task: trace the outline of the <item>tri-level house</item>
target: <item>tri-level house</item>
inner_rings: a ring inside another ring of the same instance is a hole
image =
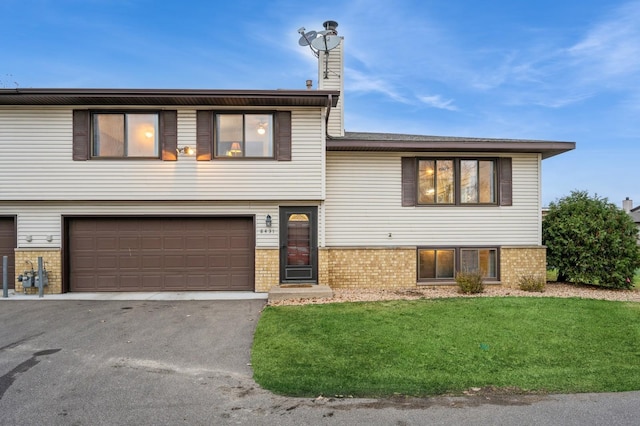
[[[318,89],[282,90],[0,89],[0,255],[9,256],[10,285],[17,291],[25,290],[17,278],[43,257],[48,276],[47,293],[117,291],[265,291],[287,284],[320,284],[331,288],[404,287],[453,284],[456,271],[479,270],[487,282],[512,287],[523,274],[545,274],[545,248],[541,244],[541,161],[576,148],[573,142],[427,136],[349,132],[344,131],[343,84],[343,41],[331,50],[319,50]]]

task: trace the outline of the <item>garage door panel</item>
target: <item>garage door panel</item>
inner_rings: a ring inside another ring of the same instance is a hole
[[[143,282],[138,274],[133,273],[129,275],[126,274],[118,276],[119,279],[115,281],[113,285],[117,288],[119,284],[119,290],[129,290],[136,291],[141,290],[141,286],[143,285]]]
[[[125,277],[123,276],[116,277],[115,275],[101,275],[97,277],[97,286],[101,289],[105,289],[107,291],[115,291],[118,287],[118,281],[123,282]],[[86,275],[83,283],[82,284],[84,289],[93,289],[93,281],[96,277],[92,276]]]
[[[250,266],[245,256],[241,255],[233,255],[231,256],[230,257],[230,263],[231,267],[236,269],[238,268],[245,269]]]
[[[225,250],[229,248],[229,237],[227,236],[217,235],[215,236],[210,236],[208,239],[208,247],[213,250]]]
[[[119,238],[114,238],[114,241],[117,241],[117,247],[115,244],[113,247],[115,250],[116,246],[118,250],[128,249],[139,249],[141,246],[141,242],[139,237],[135,236],[122,236]]]
[[[203,236],[187,236],[184,240],[184,244],[185,248],[192,250],[207,250],[208,247],[207,242],[207,238]]]
[[[114,255],[108,256],[104,256],[104,255],[99,257],[95,263],[95,267],[103,269],[104,268],[117,268],[118,266],[118,257]]]
[[[136,270],[142,267],[140,260],[138,256],[125,255],[118,256],[118,266],[121,270],[130,269],[134,269]]]
[[[191,254],[186,257],[185,263],[188,269],[196,269],[201,270],[207,268],[207,256],[201,255],[195,255]]]
[[[95,256],[86,256],[78,255],[75,260],[76,268],[78,271],[83,270],[92,270],[96,268],[96,260]]]
[[[118,240],[114,237],[110,236],[97,236],[95,239],[95,249],[100,251],[107,250],[114,250],[119,248]]]
[[[75,242],[76,245],[78,249],[83,250],[94,250],[95,248],[95,242],[96,242],[95,238],[85,237],[87,238],[81,237],[79,237]]]
[[[185,250],[185,238],[178,236],[166,236],[163,240],[163,248],[166,250]]]
[[[180,218],[68,218],[68,244],[70,291],[136,291],[221,290],[253,290],[254,251],[253,218]]]
[[[165,254],[163,259],[164,267],[168,269],[179,269],[184,267],[185,265],[185,256],[183,255],[169,255]]]

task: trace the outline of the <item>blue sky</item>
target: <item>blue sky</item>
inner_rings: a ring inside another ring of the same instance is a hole
[[[345,130],[455,136],[537,139],[577,142],[577,150],[543,161],[543,205],[578,189],[605,197],[619,206],[627,196],[640,203],[640,1],[487,0],[480,2],[453,0],[256,1],[166,0],[0,0],[0,87],[45,88],[200,88],[223,89],[305,89],[305,80],[312,79],[317,88],[317,64],[309,49],[298,46],[298,27],[321,31],[324,20],[337,20],[339,34],[345,38]]]

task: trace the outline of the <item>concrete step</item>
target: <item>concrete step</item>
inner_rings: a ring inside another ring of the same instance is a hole
[[[326,285],[304,284],[300,284],[290,285],[284,284],[279,286],[275,286],[270,289],[268,296],[268,301],[274,301],[291,299],[312,298],[328,298],[333,297],[333,292],[330,287]]]

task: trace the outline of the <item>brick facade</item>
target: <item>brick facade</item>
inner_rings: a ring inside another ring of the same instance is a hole
[[[320,248],[318,254],[318,284],[327,285],[333,288],[405,288],[417,286],[417,267],[416,248],[409,248]],[[521,276],[532,275],[546,279],[546,246],[528,246],[522,247],[510,246],[500,248],[500,270],[501,284],[506,287],[517,288]],[[44,294],[62,294],[61,250],[57,249],[15,249],[16,278],[15,285],[15,292],[23,292],[22,284],[17,281],[17,276],[31,269],[30,261],[36,271],[38,257],[42,256],[49,275],[49,285],[44,288]],[[255,292],[268,292],[271,287],[279,285],[280,281],[279,270],[279,248],[255,249]],[[38,288],[26,288],[28,294],[38,294]]]
[[[334,289],[341,288],[402,288],[415,287],[417,283],[417,259],[415,246],[404,248],[320,248],[318,254],[318,284],[327,285]],[[500,249],[500,281],[502,286],[514,288],[518,287],[519,279],[525,275],[534,275],[546,280],[546,248],[542,246],[507,246]],[[267,292],[271,287],[279,284],[279,251],[275,249],[256,249],[256,292]]]
[[[327,284],[332,288],[404,288],[416,285],[416,248],[332,248],[327,251]]]
[[[268,292],[272,286],[276,286],[280,283],[279,270],[279,249],[266,249],[262,248],[255,251],[255,292]]]
[[[62,294],[62,280],[61,251],[58,249],[15,249],[15,292],[17,293],[26,290],[26,294],[38,294],[40,290],[36,287],[32,287],[23,289],[22,283],[17,281],[17,276],[33,269],[37,271],[38,267],[38,257],[43,257],[44,267],[48,273],[48,285],[44,287],[44,294]]]
[[[512,246],[508,247],[502,247],[500,253],[500,268],[501,282],[503,286],[513,288],[518,288],[520,278],[527,275],[531,275],[546,280],[546,247],[542,246],[531,246],[519,247]]]

